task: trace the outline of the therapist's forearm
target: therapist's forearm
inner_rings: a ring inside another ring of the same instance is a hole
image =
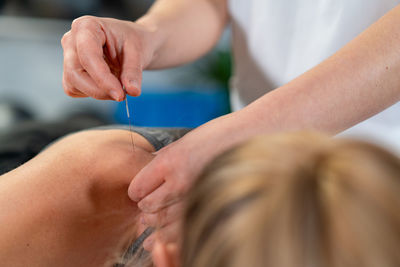
[[[263,132],[287,131],[300,129],[317,130],[334,134],[346,129],[374,115],[400,100],[400,5],[387,14],[364,32],[334,55],[316,67],[289,83],[259,99],[236,115],[246,124],[250,124],[247,135]]]
[[[180,65],[194,60],[200,57],[210,50],[218,41],[223,31],[228,19],[226,1],[222,0],[158,0],[149,11],[146,15],[139,19],[137,23],[142,25],[149,29],[150,33],[147,37],[147,45],[152,47],[154,51],[154,55],[147,69],[156,69],[170,67]]]
[[[215,155],[226,149],[255,135],[285,131],[314,130],[332,134],[338,133],[381,111],[400,100],[400,6],[387,14],[363,33],[331,57],[291,82],[265,95],[241,110],[213,120],[196,130],[191,135],[214,136],[207,140],[211,146],[204,146],[203,154]]]

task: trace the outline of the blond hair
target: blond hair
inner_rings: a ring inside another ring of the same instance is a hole
[[[182,251],[182,267],[257,267],[261,266],[280,267],[335,267],[357,267],[391,267],[400,266],[400,159],[376,146],[359,141],[333,139],[323,136],[305,133],[258,137],[231,150],[216,158],[202,173],[189,195],[184,219]]]

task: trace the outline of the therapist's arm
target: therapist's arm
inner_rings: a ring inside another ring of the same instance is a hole
[[[398,6],[334,55],[313,69],[289,83],[266,95],[255,102],[237,115],[245,120],[244,124],[252,125],[250,132],[267,132],[281,130],[314,129],[334,134],[346,129],[374,115],[400,100],[400,6]]]
[[[64,35],[62,42],[64,53],[64,62],[63,85],[65,92],[71,97],[92,97],[98,99],[111,99],[121,101],[126,96],[122,89],[124,84],[128,94],[133,95],[140,94],[143,69],[156,69],[180,65],[194,60],[203,55],[215,45],[223,31],[228,18],[226,0],[158,0],[144,17],[135,22],[86,16],[77,19],[72,23],[71,30]]]
[[[218,41],[228,21],[227,0],[158,0],[144,17],[140,18],[136,23],[145,27],[151,32],[150,42],[149,47],[152,47],[153,53],[153,57],[145,69],[157,69],[178,66],[192,61],[202,56],[210,50]]]
[[[267,94],[240,111],[216,119],[196,129],[168,147],[159,152],[155,159],[140,172],[130,186],[129,194],[132,199],[139,202],[139,207],[149,214],[165,209],[172,209],[174,203],[179,201],[203,167],[208,162],[218,153],[254,135],[283,131],[314,130],[335,134],[381,111],[400,100],[400,5],[387,14],[337,53],[314,68],[291,82]],[[151,220],[149,215],[148,224],[161,223]],[[169,214],[166,210],[159,214]]]

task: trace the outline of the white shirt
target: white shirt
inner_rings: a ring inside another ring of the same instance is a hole
[[[233,52],[235,67],[231,83],[231,102],[233,110],[240,109],[266,93],[283,85],[315,66],[333,54],[393,8],[400,4],[400,0],[229,0],[229,6],[232,22],[232,34]],[[393,136],[384,138],[394,139],[389,143],[396,142],[400,150],[400,103],[397,104],[385,112],[390,114],[381,114],[368,120],[360,127],[347,131],[359,134],[372,134],[381,125],[382,129],[378,131],[381,139],[381,131],[389,132]],[[373,122],[369,127],[364,125]]]

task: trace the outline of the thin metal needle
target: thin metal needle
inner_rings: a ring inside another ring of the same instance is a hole
[[[123,89],[125,93],[125,97],[126,111],[129,125],[130,137],[132,145],[133,152],[135,152],[135,145],[133,133],[132,128],[130,116],[128,100],[127,93],[125,87],[123,87]]]

